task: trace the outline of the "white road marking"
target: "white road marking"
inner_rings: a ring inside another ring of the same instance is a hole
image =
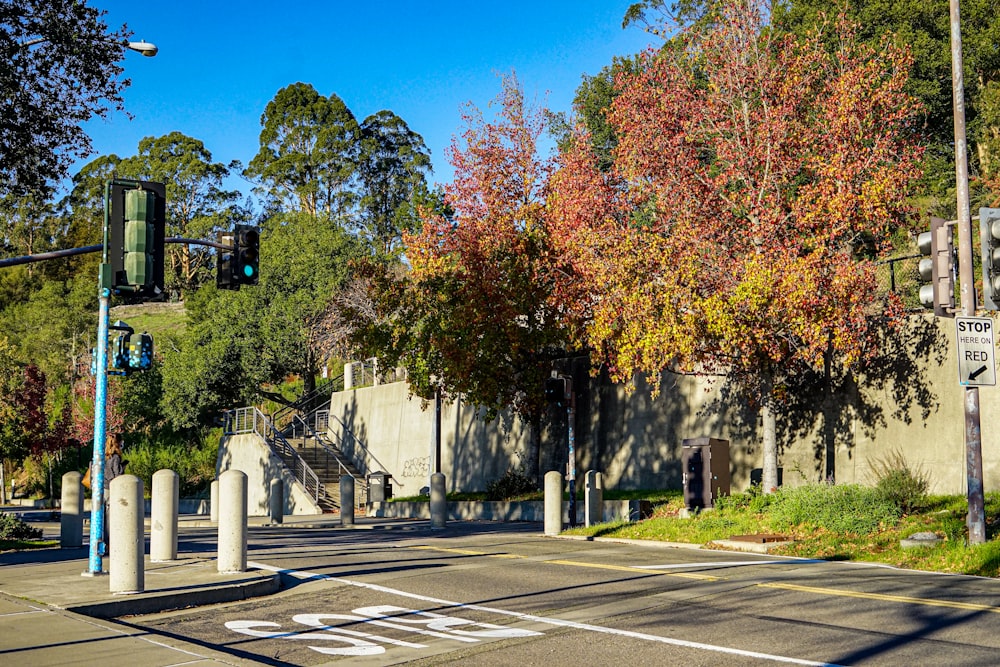
[[[324,575],[286,569],[255,562],[247,562],[249,567],[270,571],[304,580],[327,581],[418,600],[440,606],[452,607],[508,616],[524,621],[551,625],[666,644],[681,647],[715,652],[777,662],[815,667],[841,667],[832,663],[819,662],[738,649],[631,631],[617,629],[554,618],[540,616],[491,607],[455,602],[394,589],[385,586]]]

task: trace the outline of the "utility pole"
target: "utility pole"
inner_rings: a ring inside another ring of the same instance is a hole
[[[952,59],[956,182],[957,188],[957,213],[959,244],[959,272],[961,307],[964,317],[975,316],[976,302],[974,283],[972,232],[968,180],[967,145],[964,100],[964,80],[959,0],[950,0],[951,53]],[[964,405],[965,425],[964,434],[966,461],[968,506],[967,523],[970,544],[983,544],[986,540],[979,390],[977,386],[965,386],[964,391]]]

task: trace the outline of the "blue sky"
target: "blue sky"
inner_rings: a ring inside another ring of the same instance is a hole
[[[129,52],[123,64],[132,84],[125,93],[126,108],[133,118],[117,112],[108,120],[94,119],[86,127],[98,156],[115,153],[122,157],[134,154],[140,138],[178,131],[203,141],[217,162],[240,160],[245,164],[257,153],[261,113],[280,88],[299,81],[312,84],[321,95],[338,94],[359,120],[384,108],[395,112],[426,140],[435,169],[432,182],[446,182],[452,177],[443,152],[461,128],[461,106],[471,101],[483,110],[500,91],[498,74],[515,71],[527,96],[557,111],[569,111],[582,74],[595,74],[615,57],[644,50],[654,39],[637,27],[621,28],[622,17],[632,0],[506,0],[502,2],[371,0],[273,3],[253,0],[237,3],[221,2],[92,0],[89,4],[107,10],[106,21],[113,29],[126,22],[136,38],[155,43],[161,51],[152,59]],[[249,185],[232,182],[248,192]]]

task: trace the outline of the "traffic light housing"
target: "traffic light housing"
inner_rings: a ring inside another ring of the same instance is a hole
[[[919,295],[921,304],[926,308],[933,308],[935,316],[954,317],[955,313],[954,292],[954,253],[952,227],[947,221],[939,218],[931,217],[930,231],[922,233],[918,236],[918,248],[924,257],[919,261],[918,270],[921,280],[925,283],[920,288]]]
[[[166,197],[165,185],[161,183],[140,181],[115,180],[108,182],[106,191],[107,225],[107,260],[111,268],[111,289],[119,294],[147,299],[156,298],[164,293],[164,252]]]
[[[982,294],[983,300],[983,308],[987,310],[1000,310],[1000,208],[980,208],[979,213],[983,284]]]
[[[258,230],[254,227],[247,225],[236,225],[234,233],[234,248],[232,260],[233,268],[233,278],[237,284],[248,285],[257,285],[259,280],[259,243],[260,239]]]
[[[565,378],[557,376],[547,378],[545,382],[544,389],[545,398],[548,402],[560,404],[561,405],[564,400],[566,392]]]
[[[230,249],[219,249],[217,254],[216,263],[216,285],[218,289],[235,290],[239,290],[239,283],[235,280],[234,271],[233,253],[234,234],[231,232],[217,232],[217,243]]]

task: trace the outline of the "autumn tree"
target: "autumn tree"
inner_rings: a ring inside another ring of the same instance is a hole
[[[621,77],[609,117],[619,136],[612,170],[602,174],[584,135],[567,155],[554,179],[550,231],[568,276],[558,287],[564,303],[586,324],[586,341],[618,380],[628,381],[636,372],[656,376],[664,370],[727,374],[761,415],[763,426],[763,487],[769,491],[777,486],[776,421],[786,383],[804,369],[819,367],[830,352],[848,366],[863,357],[874,316],[892,317],[892,307],[875,302],[874,258],[886,248],[890,233],[906,222],[908,189],[918,176],[922,150],[915,144],[921,120],[919,104],[905,90],[911,59],[907,51],[886,39],[876,47],[859,42],[853,25],[843,20],[801,37],[777,34],[767,25],[768,7],[760,0],[728,0],[721,5],[721,21],[694,21],[657,52],[645,54],[639,73]]]
[[[373,275],[374,294],[371,326],[358,332],[357,340],[387,363],[405,365],[413,392],[428,399],[439,387],[446,396],[461,396],[472,404],[485,407],[491,416],[508,407],[521,416],[530,428],[530,445],[525,457],[527,475],[538,480],[541,420],[545,408],[544,381],[551,372],[553,359],[564,356],[566,338],[559,313],[549,299],[552,281],[547,275],[545,259],[549,251],[546,229],[546,199],[551,160],[540,157],[538,143],[544,128],[544,113],[527,105],[515,77],[505,77],[495,120],[487,120],[471,105],[464,117],[466,128],[447,153],[454,168],[454,180],[444,188],[450,215],[426,215],[421,232],[403,237],[412,272]]]

